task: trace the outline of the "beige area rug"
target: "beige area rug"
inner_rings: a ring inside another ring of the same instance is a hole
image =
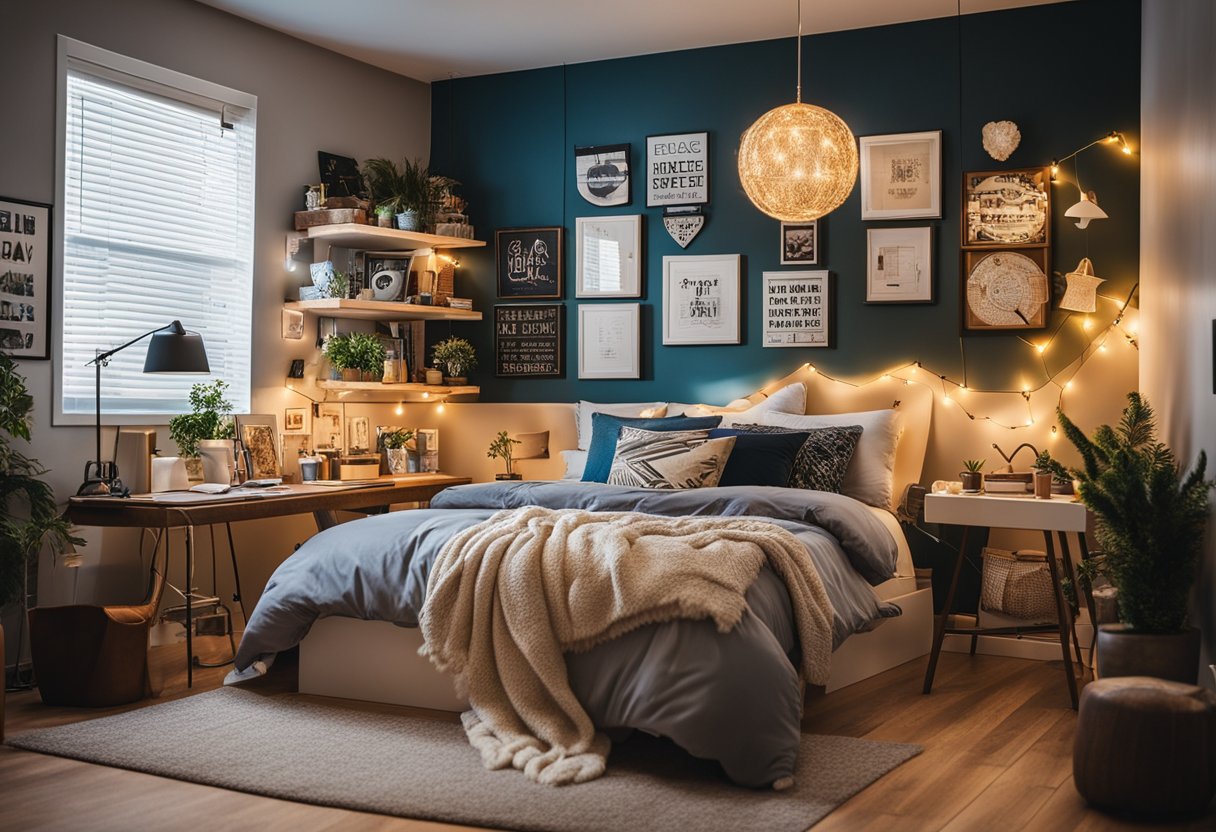
[[[391,713],[362,710],[335,700],[289,695],[272,696],[234,688],[221,689],[117,715],[9,737],[15,747],[204,784],[297,801],[405,817],[520,830],[662,830],[804,830],[819,821],[847,799],[921,751],[920,746],[804,734],[794,789],[782,792],[748,790],[729,783],[715,763],[697,760],[668,742],[639,735],[613,747],[606,776],[586,784],[557,788],[533,784],[517,771],[485,771],[458,724]]]

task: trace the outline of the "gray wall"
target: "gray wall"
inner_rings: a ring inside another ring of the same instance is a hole
[[[1142,151],[1141,232],[1142,330],[1140,361],[1141,388],[1159,414],[1165,438],[1188,464],[1202,450],[1208,454],[1210,478],[1216,465],[1216,399],[1213,389],[1213,323],[1216,319],[1216,190],[1216,52],[1216,6],[1209,0],[1151,0],[1143,6]],[[1196,596],[1197,623],[1204,629],[1205,665],[1216,650],[1216,510],[1210,516],[1203,568]],[[1212,677],[1204,671],[1200,680],[1212,686]]]

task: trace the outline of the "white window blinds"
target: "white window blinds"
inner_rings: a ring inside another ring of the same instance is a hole
[[[94,369],[86,365],[100,349],[107,349],[176,320],[203,336],[213,378],[225,379],[237,413],[249,411],[250,377],[254,174],[254,112],[70,58],[66,78],[63,217],[62,346],[60,353],[61,406],[63,415],[94,413]],[[102,409],[107,414],[174,414],[187,411],[189,387],[203,379],[192,375],[142,374],[146,341],[115,355],[102,373]]]

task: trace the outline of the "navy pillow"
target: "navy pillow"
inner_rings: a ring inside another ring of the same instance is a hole
[[[621,427],[624,425],[650,431],[706,430],[718,427],[722,416],[700,417],[632,418],[615,416],[605,413],[597,412],[592,414],[592,434],[582,481],[607,483]]]
[[[710,430],[710,438],[736,436],[736,443],[719,481],[718,486],[764,486],[787,487],[792,473],[795,459],[810,434],[804,432],[758,433],[732,428]]]

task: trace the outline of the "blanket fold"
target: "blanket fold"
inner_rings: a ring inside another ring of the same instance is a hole
[[[610,742],[596,729],[569,686],[564,654],[586,650],[647,624],[680,619],[711,619],[720,632],[729,632],[745,614],[745,594],[765,561],[784,580],[791,599],[801,651],[800,678],[816,685],[827,681],[832,643],[833,608],[805,547],[790,532],[763,521],[713,517],[670,518],[627,512],[598,513],[579,510],[532,507],[502,511],[454,536],[434,562],[420,622],[426,644],[422,649],[439,670],[453,673],[474,709],[463,717],[466,732],[488,768],[515,767],[537,782],[555,785],[583,782],[602,775]]]

